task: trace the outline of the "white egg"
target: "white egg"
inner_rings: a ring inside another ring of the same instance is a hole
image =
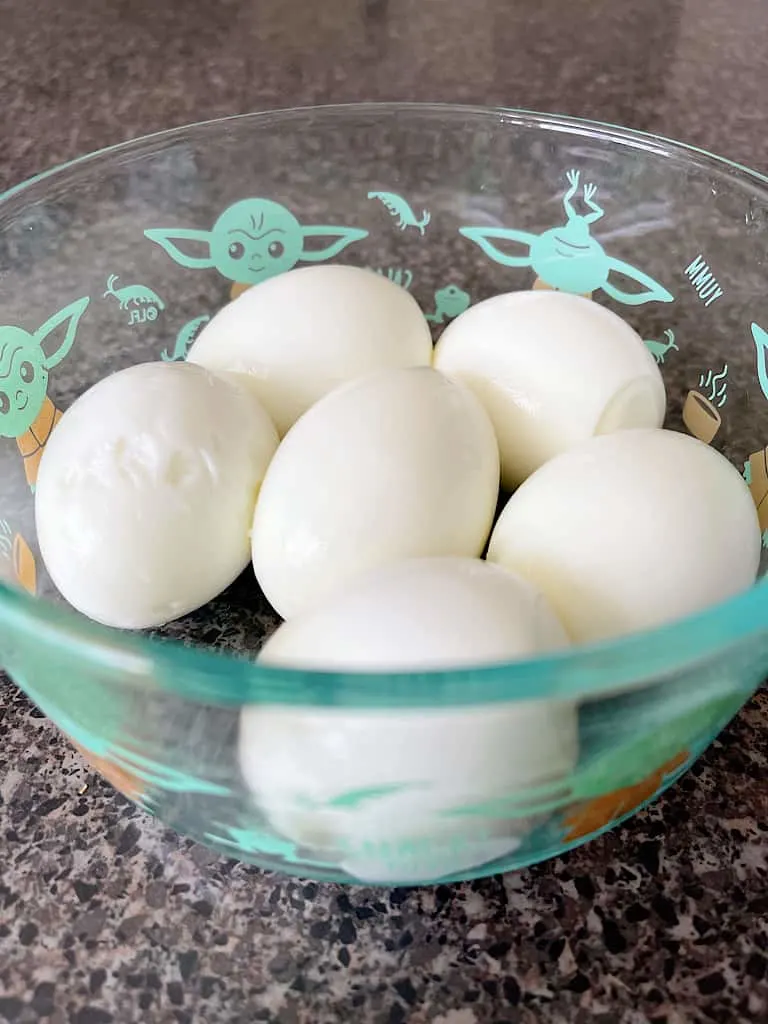
[[[101,380],[68,408],[49,441],[40,465],[35,504],[38,542],[47,570],[61,593],[74,607],[96,621],[116,627],[135,628],[155,626],[200,607],[231,583],[248,564],[250,527],[258,489],[278,442],[276,429],[256,398],[233,378],[215,375],[200,367],[182,363],[153,363],[134,366]]]
[[[404,288],[371,271],[349,266],[325,265],[297,269],[270,279],[250,289],[222,309],[203,330],[189,351],[188,360],[214,370],[226,370],[250,375],[250,383],[283,436],[299,416],[333,388],[375,370],[431,364],[432,344],[429,327],[416,301]]]
[[[552,457],[590,437],[622,429],[662,426],[666,401],[663,380],[654,359],[638,334],[615,313],[583,297],[552,291],[522,291],[495,296],[473,306],[447,327],[435,348],[434,367],[470,387],[482,401],[494,424],[500,448],[502,487],[511,490]]]
[[[402,560],[358,575],[323,604],[283,623],[262,648],[260,661],[319,671],[407,671],[447,669],[503,661],[566,645],[566,634],[543,596],[530,584],[509,571],[476,558],[438,557]]]
[[[535,807],[524,806],[528,789],[548,783],[554,792],[576,763],[578,743],[576,706],[569,702],[540,701],[439,707],[440,700],[456,699],[455,686],[473,686],[470,674],[446,690],[443,678],[435,676],[435,708],[295,708],[255,705],[242,709],[239,756],[243,777],[272,827],[294,842],[339,863],[350,874],[366,882],[423,881],[461,872],[513,852],[534,823]],[[539,593],[514,575],[477,559],[437,558],[402,562],[362,575],[322,607],[284,623],[262,649],[261,662],[271,666],[338,671],[429,671],[504,662],[563,647],[567,640],[561,626]],[[379,680],[371,675],[370,686],[374,694]]]
[[[499,476],[498,451],[492,425],[474,394],[429,368],[410,368],[378,372],[330,393],[309,410],[286,435],[266,475],[255,510],[252,534],[252,556],[255,575],[266,597],[284,618],[317,604],[360,572],[409,557],[452,555],[478,556],[484,548],[496,508]]]
[[[756,580],[762,540],[751,495],[739,472],[722,455],[690,436],[663,430],[633,430],[593,439],[549,462],[528,479],[510,499],[493,530],[487,558],[520,573],[544,593],[575,642],[597,641],[653,627],[696,612],[748,588]]]

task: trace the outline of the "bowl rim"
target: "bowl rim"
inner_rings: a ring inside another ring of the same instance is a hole
[[[446,706],[535,699],[595,699],[663,680],[714,660],[725,661],[765,632],[768,621],[768,580],[765,576],[746,591],[683,619],[629,636],[521,660],[444,670],[372,672],[331,672],[261,666],[245,654],[187,646],[183,642],[112,630],[86,619],[68,607],[44,601],[0,581],[0,623],[21,640],[43,647],[75,664],[103,673],[103,685],[158,690],[189,700],[232,706],[250,702],[302,705],[359,707]],[[752,188],[768,199],[768,176],[706,150],[651,133],[594,120],[514,108],[436,103],[364,102],[284,108],[211,119],[148,134],[88,153],[36,174],[0,194],[0,217],[6,204],[39,184],[72,170],[173,143],[192,133],[234,122],[252,121],[257,126],[314,116],[330,119],[352,115],[401,115],[490,119],[504,125],[567,132],[691,161]],[[757,684],[744,686],[746,695]]]

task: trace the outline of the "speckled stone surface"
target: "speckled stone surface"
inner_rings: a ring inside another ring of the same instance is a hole
[[[3,865],[0,904],[0,1020],[93,1024],[130,1021],[313,1024],[358,1021],[374,1024],[511,1024],[540,1022],[617,1024],[764,1021],[768,1012],[768,814],[765,697],[754,701],[704,758],[657,804],[624,827],[553,862],[516,874],[461,885],[390,890],[301,883],[218,858],[137,811],[83,764],[47,722],[8,686],[4,693],[0,766]]]
[[[768,1018],[768,699],[756,698],[694,769],[654,806],[620,829],[558,860],[521,873],[463,885],[407,890],[350,889],[287,880],[213,856],[137,811],[88,768],[16,690],[3,679],[0,698],[0,1020],[65,1024],[240,1022],[402,1024],[579,1024],[588,1020],[608,1024],[764,1021]],[[0,188],[64,159],[129,137],[198,119],[278,106],[363,99],[415,99],[506,104],[583,115],[677,137],[768,171],[768,31],[763,0],[649,0],[635,5],[561,0],[355,0],[226,0],[198,5],[185,0],[70,0],[0,0]]]

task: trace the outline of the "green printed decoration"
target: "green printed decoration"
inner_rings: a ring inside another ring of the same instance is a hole
[[[165,308],[165,304],[157,294],[147,286],[135,284],[115,289],[115,285],[119,278],[115,274],[109,276],[107,283],[107,290],[103,293],[104,298],[113,297],[118,301],[120,310],[129,311],[129,324],[133,325],[156,320],[158,316]]]
[[[67,703],[78,708],[77,719],[47,694],[48,686],[30,682],[30,678],[59,681],[45,658],[36,659],[32,652],[26,650],[22,657],[23,667],[12,667],[12,674],[43,713],[55,723],[96,765],[109,778],[109,772],[103,769],[107,764],[136,782],[133,798],[148,810],[156,802],[156,792],[194,793],[225,796],[229,794],[229,788],[197,776],[193,772],[170,767],[125,745],[121,738],[131,733],[132,724],[129,718],[128,698],[117,689],[109,690],[105,683],[80,678],[76,682],[76,695],[69,689]]]
[[[707,391],[707,399],[720,408],[724,406],[727,400],[727,386],[728,364],[726,363],[721,371],[715,374],[710,370],[700,375],[699,386]]]
[[[204,834],[205,841],[234,854],[244,854],[248,856],[279,858],[284,864],[309,864],[307,860],[301,856],[297,846],[281,836],[274,835],[267,827],[242,822],[236,825],[230,825],[214,821],[213,830]],[[311,861],[318,865],[325,865],[326,861]]]
[[[9,523],[4,519],[0,519],[0,582],[11,583],[16,582],[16,573],[14,563],[14,543],[15,535]]]
[[[756,347],[757,371],[759,385],[764,397],[768,399],[768,333],[756,323],[751,323],[751,331],[754,343]]]
[[[667,329],[664,332],[667,341],[647,340],[644,342],[649,351],[654,357],[657,364],[664,364],[666,355],[672,350],[679,351],[678,346],[675,341],[675,335],[673,330]]]
[[[210,321],[210,316],[205,315],[190,320],[182,326],[178,332],[173,350],[170,354],[166,348],[161,354],[161,360],[165,362],[183,361],[186,357],[189,348],[204,325]]]
[[[191,269],[215,268],[224,278],[239,284],[253,285],[292,269],[299,263],[316,263],[332,259],[351,244],[367,237],[368,232],[362,229],[331,225],[303,225],[286,207],[265,198],[249,198],[235,203],[221,214],[211,229],[155,228],[145,230],[145,236],[162,247],[179,266]]]
[[[668,698],[655,692],[618,700],[611,713],[603,716],[599,707],[595,713],[601,717],[590,721],[590,709],[585,709],[583,731],[584,758],[574,779],[573,798],[583,800],[640,783],[662,765],[683,754],[687,763],[698,755],[741,707],[746,695],[743,691],[717,696],[690,709],[683,686],[678,694],[675,684],[670,684]]]
[[[435,291],[434,300],[435,307],[434,312],[425,315],[426,320],[434,324],[443,324],[445,320],[455,318],[468,309],[470,302],[470,295],[457,286],[452,284]]]
[[[745,693],[731,693],[690,708],[690,694],[673,683],[664,687],[671,690],[671,700],[655,692],[618,699],[608,715],[599,706],[590,722],[589,708],[583,724],[585,755],[574,780],[574,799],[558,816],[559,842],[576,843],[601,833],[646,806],[686,771],[742,704]],[[701,686],[719,688],[723,680],[703,679]]]
[[[582,709],[582,759],[576,771],[566,778],[553,779],[539,785],[447,808],[440,814],[445,818],[470,817],[484,819],[538,821],[556,811],[563,811],[577,803],[640,784],[666,763],[677,761],[675,772],[680,775],[741,706],[745,697],[744,692],[715,697],[693,709],[688,708],[685,686],[680,691],[671,683],[664,699],[657,693],[618,698],[608,713],[602,705]]]
[[[0,518],[0,582],[6,582],[18,585],[25,589],[30,595],[35,596],[37,591],[37,570],[35,558],[29,545],[19,533],[13,530],[10,524],[7,520]]]
[[[422,210],[421,217],[417,217],[407,200],[397,193],[380,191],[372,191],[367,194],[368,199],[379,201],[396,221],[397,225],[402,232],[411,227],[416,229],[422,237],[431,220],[431,215],[426,209]]]
[[[5,519],[0,519],[0,563],[11,563],[12,556],[13,538],[14,535],[10,525]],[[0,569],[0,579],[4,574]]]
[[[406,290],[410,289],[413,279],[413,274],[408,268],[394,268],[390,267],[385,269],[378,268],[375,272],[382,276],[386,276],[389,281],[402,287]]]
[[[305,810],[320,810],[324,809],[347,810],[357,810],[363,805],[385,797],[408,791],[414,787],[408,783],[393,783],[391,784],[373,785],[345,791],[335,795],[326,800],[316,800],[310,797],[302,796],[297,798],[296,804]]]
[[[68,355],[74,344],[79,323],[90,301],[87,296],[71,303],[53,315],[33,333],[16,326],[0,326],[0,437],[15,438],[24,463],[26,477],[30,488],[34,491],[43,448],[62,414],[47,395],[49,374]]]
[[[604,216],[604,210],[596,202],[597,185],[585,184],[582,190],[583,203],[590,212],[581,214],[576,211],[572,201],[579,189],[580,173],[577,169],[567,172],[568,187],[562,201],[567,222],[537,235],[513,228],[461,227],[459,233],[476,244],[494,261],[503,266],[516,268],[531,267],[545,287],[588,296],[600,289],[616,301],[628,305],[639,305],[650,301],[671,302],[674,297],[662,285],[636,267],[608,255],[591,233],[591,226]],[[630,292],[611,279],[612,275],[619,275],[638,284],[640,289]],[[524,250],[517,255],[499,247],[499,242],[517,243]]]
[[[538,786],[530,786],[523,790],[503,793],[499,795],[486,795],[482,799],[445,808],[438,813],[440,818],[471,818],[494,819],[501,821],[528,821],[539,818],[567,805],[574,798],[571,779],[560,778],[551,780]]]

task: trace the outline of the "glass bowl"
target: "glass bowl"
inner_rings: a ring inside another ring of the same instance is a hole
[[[367,267],[409,288],[438,332],[469,304],[503,291],[547,286],[582,293],[620,313],[639,331],[661,367],[669,393],[667,426],[694,434],[726,455],[749,481],[763,530],[768,528],[768,300],[765,287],[768,179],[724,160],[664,139],[586,121],[516,111],[418,105],[354,105],[242,116],[170,131],[94,154],[40,176],[0,196],[0,600],[0,660],[10,675],[114,785],[143,808],[218,851],[269,868],[319,879],[397,883],[473,877],[513,869],[561,853],[623,820],[681,776],[755,690],[768,663],[768,593],[763,582],[723,605],[649,633],[531,661],[458,671],[377,675],[312,673],[259,668],[252,656],[276,621],[248,573],[208,607],[147,636],[110,631],[84,620],[60,601],[40,561],[35,537],[33,491],[41,451],[62,410],[99,378],[135,362],[182,359],[201,325],[237,292],[296,265],[332,261]],[[462,724],[477,714],[529,710],[533,701],[578,712],[578,752],[567,768],[535,773],[520,787],[457,795],[451,807],[433,799],[424,780],[402,778],[399,743],[418,742],[420,724],[446,720],[446,758],[483,755],[462,748]],[[379,760],[391,765],[392,777],[371,785],[355,741],[335,749],[346,784],[321,800],[286,782],[270,812],[251,795],[239,772],[237,750],[240,708],[254,703],[325,723],[330,735],[376,734]],[[268,221],[283,241],[260,262],[246,259],[229,234],[256,218]],[[311,822],[304,841],[280,831],[279,822],[294,814]]]

